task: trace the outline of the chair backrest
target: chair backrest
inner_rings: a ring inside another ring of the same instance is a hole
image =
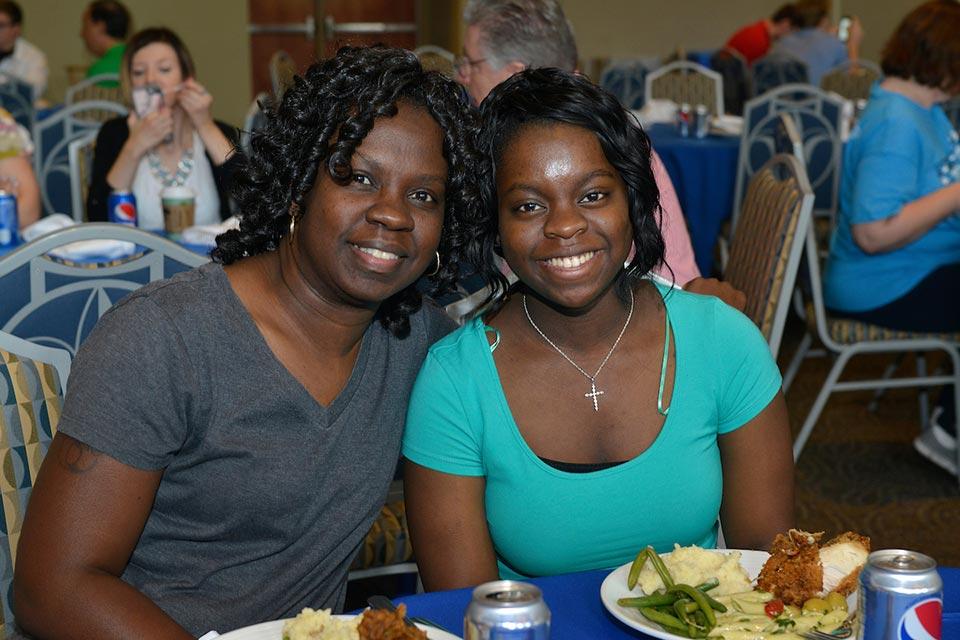
[[[292,85],[297,72],[296,64],[292,58],[286,51],[278,50],[272,54],[268,64],[273,94],[274,98],[279,101],[286,89]]]
[[[98,131],[94,130],[81,135],[68,144],[68,155],[72,211],[73,217],[78,223],[87,221],[86,202],[91,180],[94,150]]]
[[[782,126],[780,113],[789,113],[793,118],[803,143],[803,153],[808,178],[815,194],[814,215],[829,218],[832,226],[837,211],[842,145],[840,130],[843,118],[844,100],[808,84],[782,86],[749,101],[745,107],[735,189],[732,228],[735,235],[743,197],[750,177],[776,153],[777,128]]]
[[[255,97],[248,109],[244,119],[244,125],[240,133],[240,148],[246,152],[250,152],[250,142],[252,134],[266,125],[266,116],[263,109],[270,97],[267,92],[259,92]]]
[[[778,353],[807,230],[810,225],[814,196],[802,164],[793,155],[779,154],[770,159],[751,179],[743,205],[737,233],[731,245],[730,256],[724,274],[725,281],[746,294],[747,301],[744,313],[756,323],[767,340],[774,358]]]
[[[651,69],[660,63],[638,59],[636,60],[621,60],[608,63],[601,72],[599,82],[600,86],[617,97],[623,106],[628,109],[641,109],[645,103],[646,78]]]
[[[424,69],[428,71],[437,71],[450,78],[454,78],[456,74],[455,65],[455,57],[453,53],[436,45],[423,45],[413,50]]]
[[[37,346],[6,333],[0,332],[0,449],[4,472],[0,476],[2,527],[0,531],[0,560],[4,568],[0,576],[0,637],[16,637],[12,604],[12,581],[17,548],[28,500],[40,466],[58,425],[65,385],[69,373],[70,355],[61,350]]]
[[[723,106],[725,114],[742,115],[744,105],[751,95],[751,80],[748,71],[749,66],[744,56],[737,50],[730,48],[723,48],[714,53],[710,61],[711,68],[722,76],[723,85]]]
[[[33,132],[34,142],[36,146],[34,154],[34,170],[40,186],[43,207],[46,214],[59,212],[76,217],[70,195],[69,145],[76,139],[100,127],[100,121],[88,121],[77,118],[95,110],[109,112],[115,116],[126,116],[127,108],[117,103],[101,101],[88,101],[75,103],[36,123]]]
[[[208,261],[207,257],[190,251],[160,236],[130,226],[104,223],[71,226],[49,233],[0,258],[0,329],[40,345],[61,348],[74,355],[101,315],[121,298],[145,284],[200,265]],[[69,243],[86,240],[118,240],[133,243],[133,251],[128,257],[101,263],[77,262],[54,258],[47,253]]]
[[[118,73],[103,73],[83,80],[69,87],[66,92],[64,101],[67,106],[80,102],[99,101],[113,102],[122,105],[124,100],[121,88],[119,84],[120,78]],[[83,112],[74,113],[74,119],[90,123],[102,123],[116,116],[115,112],[107,110],[93,109]],[[113,86],[100,86],[104,83],[113,83]]]
[[[956,130],[960,131],[960,96],[957,96],[946,102],[941,105],[944,111]]]
[[[798,83],[807,83],[809,75],[806,63],[799,59],[784,53],[771,53],[754,61],[752,65],[753,89],[754,95],[759,96],[782,85]]]
[[[14,120],[28,131],[32,133],[35,119],[35,112],[33,100],[33,90],[32,86],[13,76],[6,73],[0,72],[0,106],[10,113]]]
[[[882,71],[875,63],[865,60],[852,61],[848,60],[828,71],[821,79],[820,86],[823,90],[835,93],[848,100],[856,101],[868,99],[872,84],[882,76]]]
[[[712,115],[723,115],[723,81],[720,74],[694,62],[678,60],[646,74],[645,91],[646,100],[659,99],[671,100],[677,104],[687,103],[693,106],[704,104]]]

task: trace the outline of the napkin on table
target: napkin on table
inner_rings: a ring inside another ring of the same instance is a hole
[[[218,224],[202,225],[197,225],[184,229],[181,235],[182,242],[189,244],[211,246],[215,246],[217,236],[229,230],[239,228],[239,217],[233,216]]]
[[[58,258],[71,260],[93,258],[102,258],[106,260],[112,260],[129,255],[135,251],[135,245],[130,242],[108,239],[90,239],[71,243],[54,248],[48,253]],[[21,234],[25,242],[29,242],[51,232],[78,224],[75,220],[63,214],[51,214],[24,229]]]

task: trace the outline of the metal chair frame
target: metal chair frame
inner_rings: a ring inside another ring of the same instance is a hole
[[[33,134],[36,147],[34,155],[34,170],[41,188],[42,204],[47,213],[57,212],[50,197],[48,181],[53,176],[59,174],[70,180],[69,148],[70,143],[92,130],[98,130],[101,125],[100,121],[89,121],[76,118],[76,114],[96,110],[111,112],[124,117],[128,111],[124,106],[117,103],[104,101],[86,101],[75,103],[65,107],[56,113],[35,124]],[[43,148],[44,134],[55,127],[63,127],[63,136],[48,149]],[[76,212],[70,212],[75,218]]]
[[[117,73],[103,73],[82,80],[68,87],[65,93],[64,104],[69,105],[88,100],[83,94],[92,87],[96,87],[103,82],[120,82],[120,75]]]
[[[793,447],[794,459],[799,457],[830,395],[836,391],[874,390],[892,388],[920,388],[952,384],[956,406],[960,406],[960,344],[934,336],[918,335],[909,339],[865,340],[842,345],[831,338],[828,326],[829,319],[823,299],[817,240],[812,226],[808,229],[805,245],[806,264],[808,269],[816,330],[820,340],[835,360],[808,414],[801,427]],[[866,353],[912,353],[944,350],[953,365],[953,375],[928,375],[918,359],[917,375],[910,377],[884,377],[866,380],[846,381],[839,380],[847,364],[854,356]],[[799,348],[793,359],[802,358],[803,354]],[[960,447],[957,451],[957,462],[960,469]],[[930,424],[923,422],[921,429],[928,429]]]
[[[62,392],[65,393],[72,362],[71,354],[66,350],[58,348],[43,346],[4,331],[0,331],[0,348],[17,356],[21,356],[53,366],[59,378]]]
[[[645,80],[645,101],[665,97],[660,95],[655,95],[655,85],[659,79],[674,73],[679,73],[684,75],[695,74],[706,76],[712,83],[714,87],[714,95],[710,103],[706,105],[710,110],[712,115],[720,115],[724,114],[723,105],[723,80],[720,74],[695,62],[683,60],[678,60],[648,73]],[[675,99],[671,96],[666,96],[667,99]]]
[[[45,235],[0,258],[0,279],[10,276],[24,278],[27,289],[26,303],[9,316],[0,329],[35,343],[63,349],[74,355],[94,322],[114,304],[110,292],[131,292],[150,282],[164,278],[183,268],[196,267],[207,262],[208,258],[188,250],[160,236],[130,226],[106,223],[91,223],[64,228]],[[71,264],[46,257],[51,250],[76,241],[108,239],[131,242],[139,248],[132,256],[103,265]],[[70,338],[47,335],[35,335],[29,324],[32,313],[51,305],[57,305],[60,298],[79,295],[85,296],[75,328],[70,322]],[[27,271],[22,275],[17,271],[25,266]]]

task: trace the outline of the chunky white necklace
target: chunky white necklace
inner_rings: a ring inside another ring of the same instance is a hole
[[[540,336],[556,351],[590,381],[591,391],[583,395],[587,398],[592,400],[595,412],[599,410],[598,399],[600,395],[604,395],[604,391],[597,389],[595,380],[620,342],[631,320],[634,309],[634,295],[631,287],[630,292],[630,308],[625,322],[618,336],[595,372],[592,376],[574,361],[548,337],[544,333],[533,320],[528,310],[526,294],[522,295],[522,304],[527,320]]]

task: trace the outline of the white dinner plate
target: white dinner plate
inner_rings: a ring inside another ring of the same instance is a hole
[[[217,640],[281,640],[283,627],[286,620],[275,620],[241,628],[219,636]],[[417,627],[425,631],[429,640],[462,640],[458,637],[440,629],[417,624]],[[337,615],[336,618],[349,618],[353,616]]]
[[[681,636],[665,631],[659,626],[643,617],[637,609],[617,605],[617,599],[643,595],[639,589],[632,591],[627,588],[627,577],[632,563],[627,563],[612,571],[604,580],[601,586],[600,594],[603,605],[612,615],[625,624],[650,636],[664,640],[674,640]],[[747,573],[752,582],[756,579],[769,555],[766,551],[727,549],[717,551],[723,553],[737,551],[741,553],[740,563]],[[857,602],[855,592],[847,597],[848,609],[851,614],[855,611]],[[669,552],[660,556],[668,556]]]

